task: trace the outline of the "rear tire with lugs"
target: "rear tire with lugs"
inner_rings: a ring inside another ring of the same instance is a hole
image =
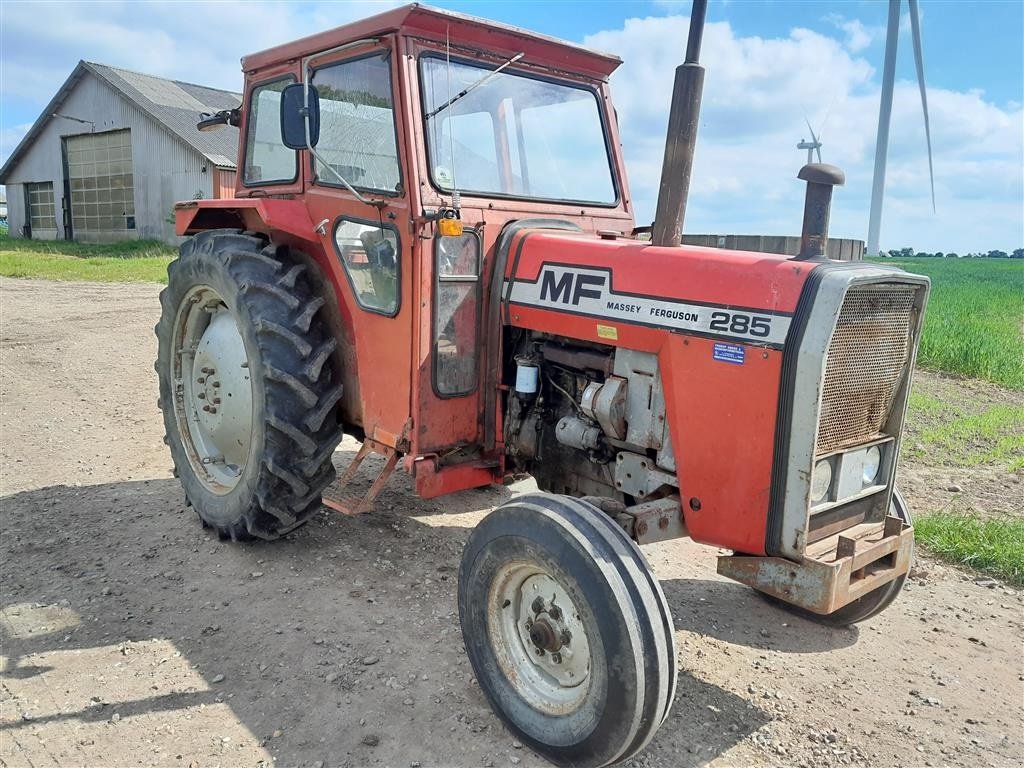
[[[231,229],[202,232],[181,245],[180,256],[168,266],[168,286],[160,293],[162,315],[155,329],[158,340],[157,370],[167,444],[187,499],[205,523],[230,539],[274,539],[299,526],[320,508],[320,493],[336,477],[331,457],[342,436],[338,413],[341,385],[334,357],[336,342],[320,315],[325,300],[316,294],[304,263],[259,235]]]
[[[459,576],[459,609],[465,647],[477,679],[495,711],[520,740],[556,765],[603,766],[624,760],[643,749],[666,718],[674,697],[677,677],[673,626],[664,596],[639,549],[613,521],[591,504],[565,496],[534,493],[514,498],[487,516],[473,531],[464,550]]]

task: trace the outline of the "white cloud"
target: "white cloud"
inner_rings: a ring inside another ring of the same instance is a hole
[[[848,19],[838,14],[831,14],[825,19],[846,34],[845,45],[852,52],[859,52],[867,48],[878,39],[884,39],[886,30],[884,26],[867,26],[857,19]]]
[[[43,4],[32,2],[4,2],[0,73],[5,97],[18,97],[44,105],[81,59],[236,91],[241,87],[240,57],[244,55],[386,10],[398,2],[370,2],[295,4],[283,1],[254,3],[231,0],[224,2],[60,2]]]
[[[726,21],[707,24],[701,59],[707,70],[686,231],[695,232],[799,233],[804,189],[795,176],[806,156],[794,146],[807,135],[804,114],[822,135],[824,160],[842,167],[847,177],[846,186],[835,193],[831,232],[837,236],[866,238],[878,108],[878,73],[873,63],[857,55],[861,39],[837,39],[798,27],[785,38],[740,37]],[[929,88],[938,216],[932,214],[921,104],[916,83],[900,81],[895,93],[882,232],[882,248],[908,245],[927,250],[959,251],[1016,248],[1024,241],[1024,117],[1019,104],[1001,108],[985,100],[982,90],[963,92]],[[686,40],[689,19],[678,16],[627,19],[621,28],[587,36],[584,44],[619,54],[625,62],[612,80],[638,222],[650,221],[655,207],[674,68],[681,60],[680,40]],[[851,28],[858,34],[875,34],[862,28]]]

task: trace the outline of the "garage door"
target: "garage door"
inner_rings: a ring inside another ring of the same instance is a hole
[[[107,241],[135,237],[135,216],[133,186],[133,172],[130,130],[107,132],[66,137],[66,146],[73,232],[75,238],[87,241]]]

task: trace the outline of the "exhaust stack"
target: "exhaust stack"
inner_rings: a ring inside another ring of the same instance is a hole
[[[693,0],[685,61],[676,70],[668,126],[664,160],[655,219],[652,230],[652,244],[664,246],[677,246],[681,244],[683,224],[691,176],[698,126],[704,76],[704,69],[698,63],[706,13],[707,0]]]
[[[827,254],[828,233],[833,186],[842,186],[845,182],[845,176],[842,170],[833,165],[818,163],[804,165],[798,174],[798,178],[807,182],[800,251],[795,260],[805,260],[823,257]]]

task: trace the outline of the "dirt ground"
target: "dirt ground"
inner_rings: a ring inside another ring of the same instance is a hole
[[[405,477],[393,479],[374,513],[352,519],[325,511],[302,529],[271,546],[219,543],[185,507],[162,440],[152,365],[158,286],[70,284],[0,280],[0,563],[2,666],[0,697],[0,765],[9,766],[466,766],[545,765],[515,741],[490,710],[472,677],[460,639],[455,596],[460,550],[470,527],[511,491],[472,491],[429,502],[416,500]],[[716,550],[670,541],[646,548],[674,613],[681,683],[671,716],[634,766],[1019,765],[1024,758],[1024,598],[1018,590],[920,557],[900,602],[858,629],[828,630],[792,617],[713,573]],[[950,479],[946,470],[924,479],[908,469],[911,503]],[[1013,506],[1022,486],[1009,478],[999,502]],[[340,466],[354,453],[355,444],[347,440],[337,458]]]

